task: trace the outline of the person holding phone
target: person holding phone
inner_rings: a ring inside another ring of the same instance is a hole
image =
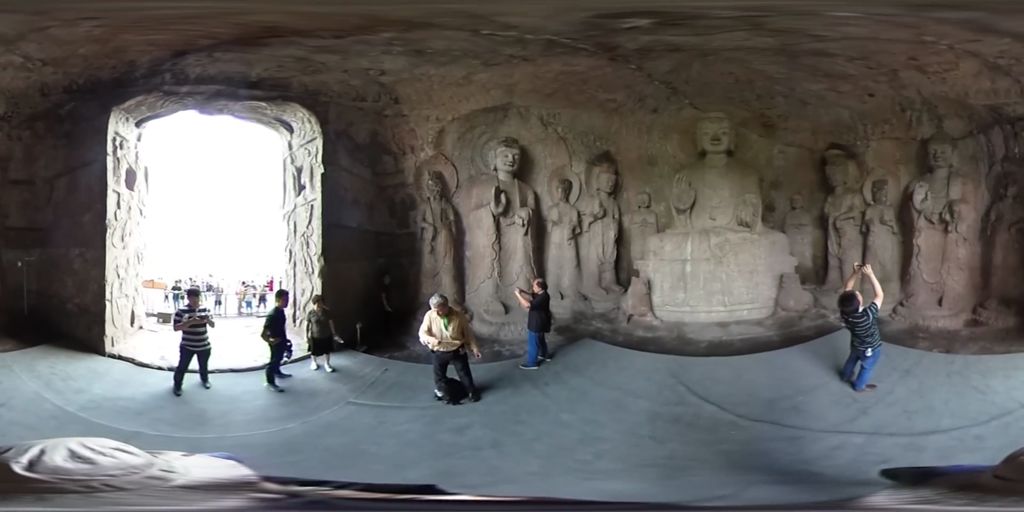
[[[884,292],[870,264],[855,263],[852,273],[846,281],[844,288],[837,301],[842,320],[849,331],[851,336],[850,354],[841,372],[841,379],[845,382],[850,383],[856,392],[873,391],[877,386],[868,382],[875,367],[880,359],[882,344],[878,323],[879,312],[884,298]],[[859,278],[863,275],[867,277],[872,284],[874,295],[873,301],[865,308],[863,296],[857,291]],[[860,369],[855,379],[853,374],[859,363]]]
[[[545,280],[541,278],[537,278],[532,281],[532,292],[517,288],[515,292],[516,297],[521,306],[528,311],[528,320],[527,329],[528,339],[527,360],[518,367],[525,370],[537,369],[541,361],[550,361],[546,335],[551,330],[552,316],[550,309],[550,297],[547,291],[548,286]]]
[[[184,376],[194,356],[198,359],[200,378],[203,386],[209,390],[211,386],[208,374],[208,364],[211,353],[211,347],[208,334],[208,327],[215,327],[215,323],[208,309],[200,305],[201,291],[197,288],[189,288],[186,292],[186,304],[175,312],[173,323],[173,330],[182,332],[182,337],[179,349],[180,355],[178,364],[174,373],[173,392],[176,396],[181,396]]]

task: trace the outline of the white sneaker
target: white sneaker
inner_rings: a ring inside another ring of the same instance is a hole
[[[328,373],[332,373],[335,371],[334,368],[329,365],[325,365],[325,371]]]
[[[310,369],[313,371],[315,371],[319,369],[319,367],[316,361],[316,360],[311,358]]]

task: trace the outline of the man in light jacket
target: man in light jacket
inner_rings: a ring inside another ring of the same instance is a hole
[[[418,333],[420,342],[432,351],[435,388],[435,395],[446,399],[450,396],[446,387],[447,369],[450,364],[454,365],[459,378],[469,396],[469,400],[473,402],[479,401],[479,395],[474,385],[469,363],[467,348],[478,359],[482,357],[468,320],[464,314],[450,307],[447,297],[436,292],[429,300],[430,310],[425,314]]]

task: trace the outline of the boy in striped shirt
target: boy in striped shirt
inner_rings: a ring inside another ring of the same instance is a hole
[[[200,378],[203,386],[209,390],[211,386],[208,376],[208,363],[211,352],[207,327],[216,327],[208,308],[200,306],[201,291],[197,288],[191,288],[186,291],[187,304],[176,311],[173,321],[173,330],[182,332],[179,363],[174,373],[173,393],[177,396],[181,396],[183,379],[194,356],[198,358]]]
[[[838,298],[838,307],[844,324],[851,333],[851,347],[850,354],[841,372],[842,380],[850,383],[856,392],[873,391],[877,386],[868,382],[874,368],[880,358],[881,347],[882,343],[878,325],[878,315],[884,296],[881,286],[870,265],[863,265],[856,263],[853,272],[847,280],[843,291]],[[863,297],[856,289],[861,275],[867,276],[873,286],[874,298],[870,305],[863,307]],[[855,380],[853,374],[859,362],[860,370]]]

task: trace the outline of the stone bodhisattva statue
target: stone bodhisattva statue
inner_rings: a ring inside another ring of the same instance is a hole
[[[784,232],[787,236],[791,253],[797,260],[797,272],[802,282],[807,283],[814,282],[815,272],[813,258],[813,242],[814,222],[810,214],[806,209],[803,196],[795,193],[790,200],[790,210],[784,218]]]
[[[991,248],[991,262],[987,269],[987,298],[982,306],[978,308],[978,318],[988,324],[1002,326],[1013,325],[1019,323],[1020,310],[1024,303],[1024,292],[1017,281],[1007,277],[1024,275],[1024,206],[1019,195],[1019,173],[1021,169],[1015,168],[1003,175],[997,194],[997,199],[988,212],[985,233]]]
[[[861,227],[865,210],[865,204],[855,161],[849,153],[841,149],[830,149],[825,152],[825,172],[832,191],[825,203],[825,213],[827,224],[827,268],[825,286],[829,289],[839,289],[843,286],[844,274],[863,258],[864,251],[863,238]]]
[[[536,208],[536,195],[531,187],[515,177],[521,163],[521,147],[516,139],[507,137],[495,142],[488,155],[489,167],[485,173],[474,178],[468,187],[467,219],[465,224],[467,233],[467,249],[466,302],[472,312],[493,321],[500,321],[508,314],[510,305],[502,301],[506,297],[512,297],[513,286],[528,290],[536,273],[533,257],[533,247],[536,231],[533,227]]]
[[[637,194],[635,199],[636,207],[634,211],[628,215],[626,221],[629,228],[627,232],[630,250],[631,263],[634,268],[635,263],[643,259],[647,241],[652,236],[659,232],[658,219],[657,213],[651,208],[652,204],[651,194],[645,191]]]
[[[579,298],[579,285],[580,267],[578,251],[578,239],[582,230],[579,211],[569,202],[573,185],[572,180],[560,179],[556,186],[556,201],[549,210],[547,215],[548,261],[547,268],[549,291],[554,303],[561,301],[573,302]]]
[[[774,314],[781,275],[795,271],[796,260],[789,254],[789,244],[784,234],[761,226],[762,204],[759,173],[743,165],[732,156],[734,135],[731,123],[723,114],[707,114],[697,123],[699,158],[679,171],[672,182],[671,202],[675,223],[672,229],[649,237],[643,260],[638,264],[639,274],[649,278],[654,311],[659,318],[670,321],[699,322],[727,321],[762,318]]]
[[[616,274],[617,244],[621,222],[621,212],[615,197],[618,184],[617,164],[610,154],[605,152],[592,159],[589,166],[594,180],[596,190],[588,199],[581,212],[586,249],[582,255],[583,267],[583,290],[585,295],[592,300],[600,300],[613,296],[621,295],[624,290],[618,283]]]
[[[895,317],[901,320],[937,327],[962,327],[979,295],[979,255],[978,240],[980,232],[977,211],[979,202],[975,182],[954,168],[956,155],[952,139],[938,135],[927,143],[929,172],[909,184],[912,223],[913,248],[903,289],[903,299],[894,310]]]
[[[451,301],[460,302],[461,293],[456,281],[455,259],[456,253],[455,238],[455,211],[446,193],[443,177],[440,172],[430,172],[425,183],[425,199],[419,222],[419,228],[422,251],[423,273],[423,290],[425,294],[444,293]]]
[[[865,238],[865,245],[863,262],[871,265],[886,294],[896,297],[900,297],[900,273],[902,269],[902,243],[895,209],[890,205],[889,192],[889,179],[878,179],[871,182],[871,205],[865,210],[862,228]]]

